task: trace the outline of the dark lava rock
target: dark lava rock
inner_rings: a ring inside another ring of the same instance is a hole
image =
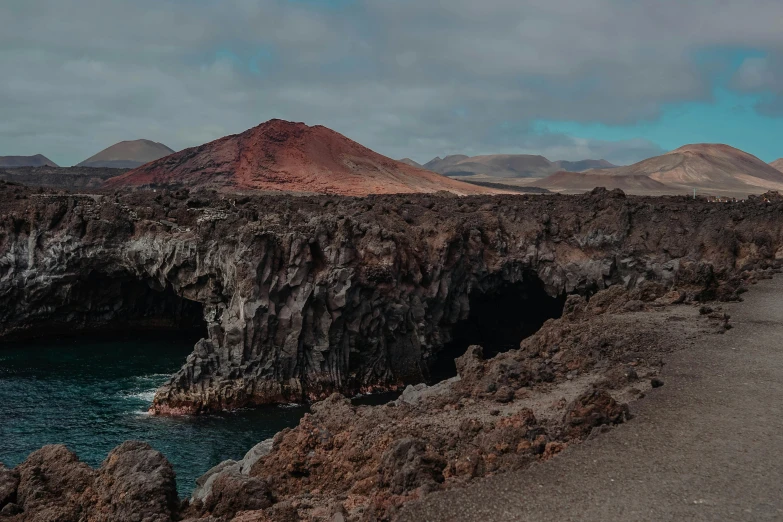
[[[26,461],[16,468],[20,478],[17,494],[17,504],[24,510],[24,520],[37,521],[80,522],[88,515],[91,499],[89,493],[94,484],[95,472],[87,464],[80,462],[75,454],[62,445],[49,445],[31,454]]]
[[[382,457],[381,482],[389,485],[390,491],[396,494],[402,494],[425,485],[435,485],[444,481],[443,470],[446,465],[446,461],[438,455],[428,451],[424,442],[420,440],[411,438],[406,438],[397,441]]]
[[[20,506],[14,503],[9,503],[4,506],[0,511],[0,516],[5,517],[9,517],[17,515],[23,512]]]
[[[664,298],[676,286],[678,294],[692,300],[736,299],[743,283],[738,266],[764,270],[781,265],[774,255],[783,245],[783,234],[773,225],[783,219],[783,203],[773,198],[763,205],[720,205],[681,198],[622,198],[620,193],[598,190],[587,196],[481,196],[462,198],[433,195],[376,195],[364,198],[276,196],[220,193],[211,190],[69,194],[0,183],[0,258],[8,261],[0,286],[0,338],[35,336],[44,324],[72,330],[178,325],[183,304],[191,303],[185,318],[207,328],[207,338],[179,372],[157,392],[153,408],[158,413],[192,413],[325,398],[335,391],[350,396],[369,388],[378,391],[428,379],[428,364],[434,362],[458,323],[470,316],[472,291],[490,295],[509,284],[542,289],[550,298],[610,288],[640,289],[653,283],[660,288],[631,299],[648,303],[648,297]],[[563,370],[548,362],[535,378],[550,383]],[[565,314],[570,316],[585,304],[571,298]],[[514,384],[524,384],[528,378],[522,372]],[[93,274],[90,278],[74,278],[71,274]],[[292,348],[290,339],[303,340]]]
[[[569,437],[580,438],[589,434],[592,429],[603,425],[620,424],[630,417],[628,405],[617,403],[606,391],[598,390],[593,390],[585,393],[573,401],[567,408],[564,418],[565,429]]]
[[[0,464],[0,508],[3,508],[7,504],[14,502],[16,498],[16,494],[19,483],[19,474],[14,470],[6,468],[1,462]]]
[[[495,392],[494,397],[495,401],[502,403],[508,403],[514,401],[514,390],[507,386],[503,386]]]
[[[475,380],[482,375],[484,371],[484,362],[483,347],[476,345],[469,347],[465,353],[455,360],[458,375],[464,380]]]
[[[211,494],[204,500],[202,509],[216,517],[225,517],[230,520],[237,512],[259,510],[269,508],[272,504],[272,496],[268,485],[266,481],[257,477],[252,477],[235,472],[219,474],[212,484]]]
[[[652,378],[650,382],[651,382],[651,386],[654,388],[659,388],[663,386],[664,384],[665,383],[661,380],[657,378]]]
[[[97,502],[91,522],[165,522],[171,520],[178,507],[178,499],[176,489],[175,474],[171,465],[162,454],[143,442],[129,441],[112,450],[100,468],[94,485],[97,498]]]

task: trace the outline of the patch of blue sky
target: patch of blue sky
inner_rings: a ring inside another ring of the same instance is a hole
[[[665,107],[659,119],[626,126],[611,126],[599,123],[586,123],[538,120],[533,127],[539,133],[561,133],[580,138],[615,141],[639,138],[647,139],[670,151],[688,143],[725,143],[755,155],[768,163],[783,156],[783,142],[779,139],[783,132],[783,119],[760,115],[754,107],[772,95],[744,95],[721,88],[714,91],[714,102],[675,104]]]
[[[732,78],[745,59],[752,57],[765,57],[767,52],[757,49],[715,49],[698,53],[694,57],[695,64],[704,69],[711,79],[713,87],[711,100],[707,101],[674,103],[663,105],[660,118],[629,125],[607,125],[599,122],[583,123],[572,121],[537,120],[532,128],[539,133],[560,133],[579,138],[615,141],[641,138],[649,140],[668,150],[692,143],[723,143],[742,149],[768,162],[783,157],[783,142],[779,139],[783,132],[783,119],[766,116],[755,111],[758,105],[772,100],[774,96],[772,92],[746,93],[734,91],[730,86]]]
[[[237,70],[259,76],[269,72],[278,64],[278,56],[273,45],[266,45],[258,47],[251,47],[244,45],[237,45],[235,46],[226,46],[214,51],[213,60],[221,60],[230,61]]]

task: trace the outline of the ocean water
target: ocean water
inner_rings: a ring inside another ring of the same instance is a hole
[[[0,345],[0,462],[10,466],[18,465],[33,451],[46,444],[63,443],[72,450],[85,462],[96,468],[114,447],[127,440],[143,440],[164,454],[175,468],[180,496],[189,496],[197,477],[222,460],[242,458],[251,447],[287,427],[294,427],[307,410],[303,407],[271,407],[210,416],[160,417],[147,414],[155,389],[182,365],[193,346],[193,339],[172,334],[108,340],[78,338],[63,340]]]

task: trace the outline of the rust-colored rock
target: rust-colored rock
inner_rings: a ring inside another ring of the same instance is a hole
[[[593,428],[605,425],[619,424],[625,421],[630,415],[627,404],[618,404],[613,397],[605,391],[599,390],[592,390],[583,394],[569,405],[564,417],[564,421],[568,437],[573,438],[581,438],[590,434]]]

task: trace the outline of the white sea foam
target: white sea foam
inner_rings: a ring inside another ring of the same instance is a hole
[[[150,389],[152,390],[147,390],[127,395],[128,397],[142,400],[146,402],[152,403],[156,390],[157,389]]]
[[[154,398],[155,393],[159,385],[164,382],[168,374],[148,374],[150,375],[135,376],[131,378],[131,390],[122,391],[120,395],[125,399],[140,400],[151,404]]]

